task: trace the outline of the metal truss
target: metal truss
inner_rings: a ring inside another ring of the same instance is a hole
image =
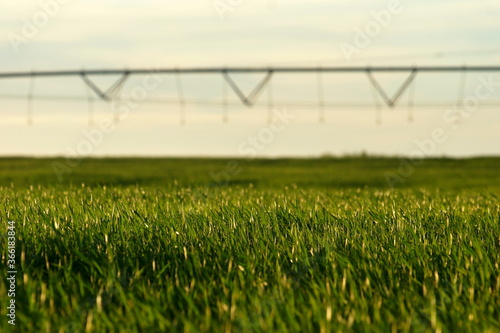
[[[439,72],[457,72],[462,73],[459,96],[459,103],[463,93],[466,72],[500,72],[500,66],[397,66],[393,67],[387,66],[377,67],[241,67],[223,68],[217,67],[183,68],[131,69],[70,70],[50,71],[12,72],[0,73],[0,79],[31,78],[28,96],[28,105],[29,123],[31,123],[31,118],[34,88],[33,79],[41,77],[80,77],[91,91],[100,99],[109,102],[114,99],[131,75],[164,74],[174,74],[176,78],[176,84],[181,112],[182,124],[184,120],[184,110],[186,102],[184,98],[180,75],[197,74],[221,74],[227,84],[245,106],[250,107],[254,106],[263,90],[270,82],[273,75],[283,73],[316,73],[318,77],[318,106],[320,110],[320,121],[324,120],[324,113],[323,109],[326,104],[323,99],[323,85],[321,77],[323,73],[365,73],[373,89],[377,110],[381,107],[376,100],[377,94],[389,108],[394,108],[402,96],[415,79],[418,73]],[[393,96],[389,96],[375,77],[374,73],[394,73],[396,72],[408,73],[408,77],[402,83],[396,91]],[[245,95],[230,75],[238,73],[261,73],[265,75],[249,94]],[[121,75],[118,79],[105,90],[100,89],[88,76],[108,76],[110,75]],[[227,119],[227,99],[224,103],[224,119]],[[272,94],[270,87],[268,94]]]

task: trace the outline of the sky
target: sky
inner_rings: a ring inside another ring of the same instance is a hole
[[[500,5],[497,0],[460,1],[400,0],[383,1],[311,0],[119,0],[59,0],[31,1],[0,1],[0,72],[57,70],[149,68],[153,74],[130,77],[112,102],[102,101],[90,91],[79,77],[23,79],[0,79],[0,156],[214,156],[259,157],[345,155],[360,154],[412,156],[459,156],[500,155],[500,72],[464,73],[419,73],[394,109],[385,106],[364,74],[275,74],[253,107],[245,107],[219,74],[154,75],[155,68],[286,66],[411,66],[442,65],[449,66],[500,65]],[[392,95],[410,73],[374,73],[388,95]],[[233,74],[233,79],[246,94],[262,79],[263,74]],[[91,80],[104,90],[119,78],[92,76]],[[460,99],[468,103],[463,107],[455,106]],[[178,102],[185,98],[184,107]]]

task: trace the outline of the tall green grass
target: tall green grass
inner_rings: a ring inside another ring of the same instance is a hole
[[[21,181],[0,188],[0,212],[4,231],[8,220],[16,221],[17,239],[17,320],[15,328],[6,322],[7,285],[5,278],[0,279],[1,330],[25,332],[328,332],[500,332],[500,212],[498,196],[479,181],[462,190],[452,180],[444,189],[433,186],[430,177],[426,186],[395,189],[374,186],[362,187],[314,183],[315,175],[308,174],[307,165],[268,165],[259,170],[259,163],[251,165],[231,180],[253,179],[258,181],[226,183],[221,186],[208,186],[206,172],[196,176],[201,165],[184,161],[175,170],[179,176],[155,185],[137,178],[136,184],[103,184],[97,170],[92,185],[51,184],[44,178],[30,186]],[[122,168],[105,168],[110,181],[128,173]],[[309,161],[309,170],[320,170],[322,161]],[[2,239],[0,246],[4,263],[7,245]],[[145,168],[157,168],[155,161]],[[2,277],[8,274],[2,265]]]

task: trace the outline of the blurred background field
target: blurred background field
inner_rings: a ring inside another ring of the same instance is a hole
[[[392,183],[395,188],[460,189],[472,189],[500,193],[500,158],[494,157],[454,159],[448,158],[432,158],[416,161],[407,158],[363,157],[352,157],[334,158],[329,157],[313,159],[300,158],[260,159],[172,158],[113,158],[73,160],[46,158],[0,158],[0,186],[80,186],[84,184],[88,186],[107,185],[123,186],[134,185],[149,185],[185,187],[245,186],[282,188],[293,184],[298,187],[329,188],[366,188],[388,189]],[[54,169],[54,165],[58,165],[58,170],[62,170],[60,179]],[[77,166],[72,168],[69,163],[77,162]],[[396,177],[402,177],[392,181],[387,180]]]

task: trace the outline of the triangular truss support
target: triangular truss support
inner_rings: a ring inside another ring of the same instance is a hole
[[[375,78],[372,73],[371,69],[368,68],[366,71],[367,76],[370,82],[375,89],[385,102],[389,108],[393,108],[396,106],[400,98],[405,91],[414,79],[417,73],[417,69],[415,68],[412,69],[411,72],[407,78],[392,97],[393,98],[389,98],[387,94]]]
[[[222,74],[224,78],[242,102],[244,104],[248,107],[252,107],[256,102],[260,94],[264,88],[270,80],[273,74],[274,70],[268,70],[266,75],[257,85],[247,97],[238,86],[228,74],[227,70],[222,70]]]
[[[108,102],[112,100],[114,96],[118,93],[125,83],[130,73],[129,71],[125,71],[120,78],[111,85],[107,90],[103,92],[97,85],[88,78],[85,72],[81,72],[80,75],[83,80],[88,87],[100,98]]]

